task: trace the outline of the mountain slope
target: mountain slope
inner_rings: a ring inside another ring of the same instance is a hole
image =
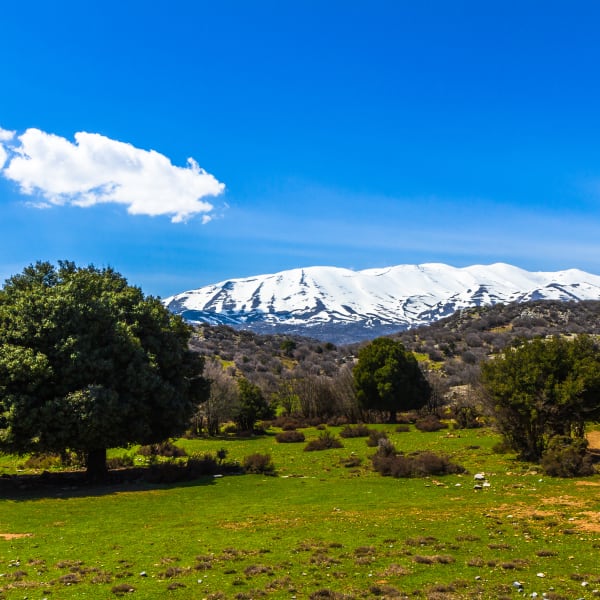
[[[241,279],[234,279],[176,295],[164,300],[166,307],[190,321],[227,325],[246,328],[261,333],[293,333],[341,343],[358,341],[432,322],[466,307],[545,299],[560,300],[600,300],[600,277],[574,269],[556,272],[530,272],[502,263],[457,268],[442,264],[431,263],[420,265],[401,265],[387,268],[356,271],[333,267],[312,267]]]

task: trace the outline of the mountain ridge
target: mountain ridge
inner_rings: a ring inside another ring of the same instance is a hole
[[[227,280],[172,296],[162,301],[170,310],[193,323],[223,324],[262,333],[284,333],[309,336],[317,339],[339,343],[350,343],[400,331],[439,320],[462,308],[545,299],[566,301],[600,300],[600,276],[574,269],[551,272],[532,272],[504,263],[455,267],[439,263],[425,263],[418,265],[400,265],[356,271],[339,267],[305,267],[269,274]]]

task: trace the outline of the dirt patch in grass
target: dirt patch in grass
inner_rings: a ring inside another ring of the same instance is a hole
[[[583,513],[587,519],[584,521],[580,521],[576,523],[578,529],[581,529],[585,531],[597,533],[600,532],[600,512],[587,511]]]
[[[18,539],[27,537],[31,537],[34,535],[31,533],[0,533],[0,539],[9,540]]]
[[[600,482],[586,481],[577,481],[576,484],[578,486],[583,486],[600,487]]]
[[[547,504],[553,504],[561,506],[566,506],[580,508],[586,506],[587,502],[572,496],[564,495],[565,496],[551,497],[542,499],[542,503]]]
[[[587,433],[586,437],[589,443],[589,449],[594,450],[600,450],[600,431],[592,431]]]

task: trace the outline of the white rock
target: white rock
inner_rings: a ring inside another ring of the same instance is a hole
[[[478,473],[474,475],[474,479],[478,481],[486,480],[484,479],[486,478],[484,473]]]

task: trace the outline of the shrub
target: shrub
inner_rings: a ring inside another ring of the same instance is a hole
[[[169,440],[163,442],[149,445],[141,446],[138,451],[138,454],[148,457],[153,456],[160,456],[172,458],[186,456],[187,452],[183,449],[176,446]]]
[[[203,454],[194,454],[188,457],[186,464],[186,468],[187,474],[190,479],[196,479],[200,477],[214,475],[220,472],[220,467],[219,462],[222,462],[209,453]]]
[[[247,456],[243,459],[243,467],[246,473],[270,475],[275,475],[275,468],[270,455],[268,454],[255,453]]]
[[[437,416],[432,415],[428,415],[418,420],[415,424],[415,427],[419,430],[423,432],[434,432],[443,429],[448,428],[446,424],[441,422]]]
[[[378,451],[372,458],[373,468],[383,476],[402,477],[422,477],[434,475],[439,476],[449,474],[463,473],[465,469],[459,465],[451,462],[447,457],[435,454],[428,451],[415,453],[410,455],[396,454],[391,454],[388,447],[384,449],[380,447]]]
[[[400,424],[396,426],[395,431],[398,433],[409,432],[410,430],[410,426],[407,424]]]
[[[340,432],[340,437],[345,438],[349,438],[368,437],[371,431],[366,425],[361,424],[353,426],[348,425],[343,428]]]
[[[276,434],[276,441],[280,443],[290,443],[305,442],[305,436],[302,432],[295,430],[286,430],[288,431],[283,431]]]
[[[480,412],[473,406],[463,404],[454,406],[451,411],[451,416],[455,419],[457,428],[462,429],[468,429],[479,428],[483,426]]]
[[[343,446],[342,442],[328,430],[326,430],[321,432],[317,438],[312,440],[308,443],[304,449],[306,451],[315,451],[331,449],[336,448],[342,448]]]
[[[587,451],[588,442],[584,439],[575,439],[565,436],[555,436],[549,440],[548,446],[541,459],[541,464],[546,474],[558,477],[567,477],[586,476],[594,474],[594,470],[591,458]]]
[[[145,478],[150,482],[155,483],[172,483],[182,481],[189,478],[187,471],[184,465],[171,459],[171,460],[164,462],[152,464]]]
[[[369,430],[368,438],[366,442],[368,447],[378,447],[380,440],[388,438],[386,431],[376,430]]]
[[[346,468],[354,468],[359,467],[362,463],[362,459],[359,457],[354,455],[342,460],[341,459],[341,464]]]
[[[62,463],[60,455],[56,454],[51,454],[44,453],[40,454],[33,454],[25,461],[23,466],[28,469],[45,470],[57,467],[61,467]]]

